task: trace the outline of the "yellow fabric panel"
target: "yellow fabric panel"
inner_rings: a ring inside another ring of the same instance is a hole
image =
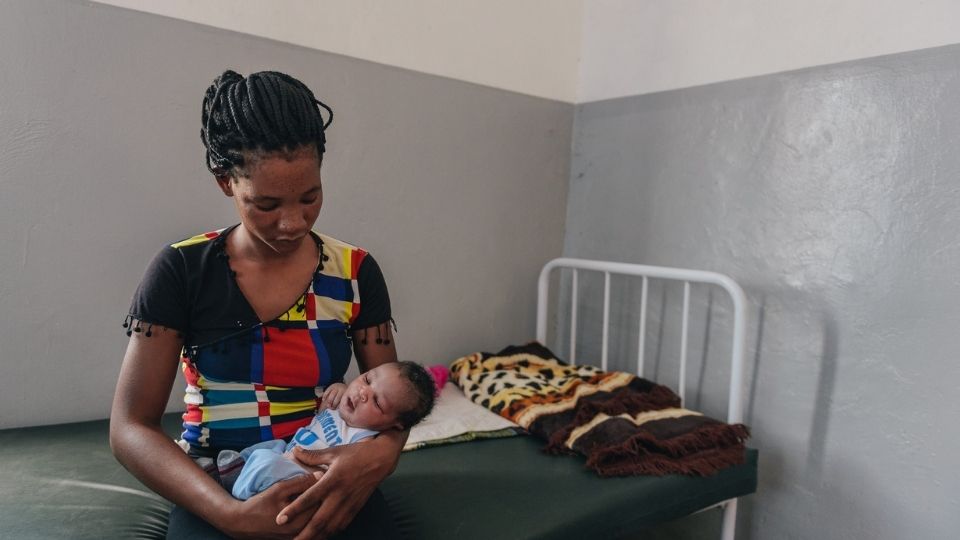
[[[252,402],[228,404],[202,407],[202,421],[205,423],[216,421],[236,419],[257,418],[259,414],[258,402]]]
[[[211,238],[206,235],[210,233],[203,233],[171,245],[171,247],[177,249],[188,246],[210,241],[216,238],[216,237]],[[220,233],[225,229],[221,229],[212,232]]]
[[[351,266],[352,264],[352,253],[359,248],[350,244],[322,234],[317,233],[323,242],[325,254],[329,257],[327,263],[323,265],[322,274],[345,279],[352,279],[353,274]]]
[[[316,407],[316,400],[304,400],[306,401],[288,402],[283,402],[279,403],[275,402],[270,402],[270,416],[277,416],[292,413],[301,412],[307,410],[314,410]]]
[[[306,310],[298,310],[297,308],[299,303],[299,299],[286,313],[278,317],[278,320],[289,321],[307,321]]]
[[[352,303],[335,300],[327,297],[315,296],[316,320],[321,321],[326,320],[349,321],[352,314]]]

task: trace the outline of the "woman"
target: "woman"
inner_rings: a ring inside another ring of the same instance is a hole
[[[362,372],[397,358],[392,338],[389,296],[379,266],[364,250],[311,231],[323,203],[320,169],[332,113],[303,83],[283,73],[261,72],[245,77],[227,70],[208,88],[203,103],[201,138],[207,150],[207,164],[223,194],[234,199],[241,223],[165,247],[152,262],[137,291],[124,325],[131,336],[120,373],[111,415],[110,440],[116,458],[142,482],[177,506],[171,514],[168,538],[322,538],[341,530],[362,537],[396,531],[377,486],[395,467],[407,433],[385,433],[366,445],[349,445],[322,452],[297,454],[302,462],[326,472],[285,481],[246,501],[235,500],[218,484],[215,457],[219,449],[239,449],[264,440],[288,438],[313,417],[318,390],[343,378],[353,349]],[[175,443],[161,429],[160,420],[180,364],[187,382],[182,441]],[[321,106],[330,119],[323,121]]]

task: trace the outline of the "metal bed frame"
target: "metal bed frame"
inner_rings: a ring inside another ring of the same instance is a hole
[[[569,361],[574,364],[576,357],[578,290],[578,271],[589,271],[602,272],[604,277],[601,359],[601,369],[608,370],[608,350],[611,274],[642,277],[642,287],[641,291],[637,375],[643,376],[645,335],[647,316],[648,284],[650,279],[657,279],[683,282],[684,286],[680,354],[680,365],[678,394],[685,404],[685,390],[687,359],[687,342],[691,283],[700,283],[718,286],[728,293],[733,303],[734,315],[727,422],[741,424],[743,417],[744,378],[744,352],[747,302],[745,293],[737,283],[727,276],[714,272],[603,261],[568,258],[557,258],[547,263],[539,275],[536,336],[539,342],[546,344],[547,338],[548,297],[551,271],[561,268],[572,269],[570,312]],[[722,540],[734,540],[737,508],[737,499],[732,499],[700,510],[718,507],[723,508]]]

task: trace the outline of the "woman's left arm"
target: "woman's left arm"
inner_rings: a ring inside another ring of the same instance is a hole
[[[310,521],[294,539],[299,540],[328,537],[344,529],[353,519],[382,481],[394,471],[408,435],[407,431],[390,430],[381,433],[374,439],[361,445],[344,445],[326,450],[310,451],[295,449],[295,457],[304,464],[326,470],[316,483],[280,512],[277,519],[279,525],[305,511],[317,508]],[[389,321],[371,328],[354,331],[352,335],[355,353],[361,371],[365,372],[384,363],[398,361]]]

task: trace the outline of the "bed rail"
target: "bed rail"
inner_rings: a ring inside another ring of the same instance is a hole
[[[732,423],[741,423],[743,418],[744,384],[745,367],[744,363],[747,301],[745,293],[739,285],[728,276],[714,272],[604,261],[569,258],[558,258],[547,262],[539,275],[536,336],[538,341],[547,344],[547,321],[550,272],[557,268],[572,269],[570,313],[569,359],[572,364],[576,359],[578,292],[578,271],[595,271],[604,273],[603,307],[601,347],[601,368],[606,370],[608,366],[608,348],[611,274],[642,277],[638,341],[638,375],[643,375],[648,289],[649,279],[658,279],[683,282],[684,286],[680,351],[679,395],[685,404],[685,397],[690,290],[692,282],[718,286],[728,293],[733,302],[734,316],[727,422]],[[723,519],[721,535],[722,540],[733,540],[735,535],[737,500],[733,499],[717,505],[723,509]]]
[[[607,370],[608,364],[608,348],[611,274],[642,277],[638,346],[638,376],[643,374],[649,279],[660,279],[684,282],[680,353],[680,368],[678,393],[681,399],[685,398],[690,291],[691,283],[716,284],[730,295],[734,309],[734,318],[727,422],[741,424],[743,415],[744,368],[744,352],[746,317],[746,297],[741,287],[729,277],[718,273],[705,271],[603,261],[568,258],[558,258],[546,263],[539,276],[536,333],[538,341],[546,344],[547,334],[547,320],[550,272],[561,267],[572,269],[570,313],[569,360],[575,364],[576,356],[578,295],[578,271],[596,271],[604,274],[604,282],[601,351],[601,369]]]

